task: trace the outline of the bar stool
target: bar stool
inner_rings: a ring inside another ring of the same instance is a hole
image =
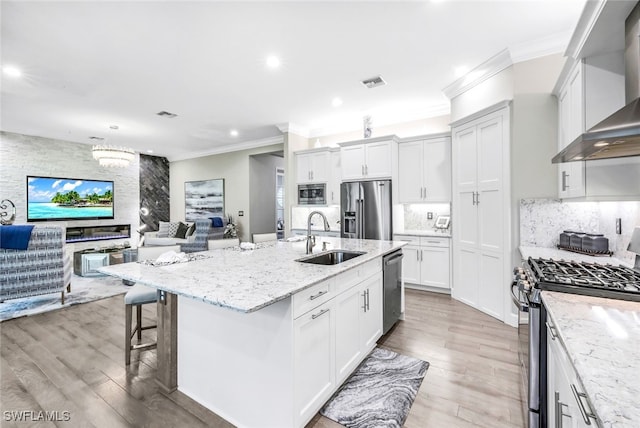
[[[256,243],[268,242],[277,240],[277,234],[275,233],[266,233],[262,234],[253,234],[253,242]]]
[[[208,250],[219,249],[229,248],[234,247],[239,247],[240,243],[239,238],[229,238],[231,239],[226,239],[208,240]]]
[[[131,357],[131,350],[138,350],[140,351],[157,348],[157,342],[142,343],[142,330],[157,328],[157,325],[142,326],[142,305],[157,302],[157,295],[158,291],[154,288],[140,284],[136,284],[124,295],[125,311],[125,364],[129,366]],[[174,246],[144,247],[138,247],[138,260],[148,260],[156,258],[163,253],[171,251],[180,252],[180,247],[176,245]],[[134,305],[136,308],[136,327],[132,330],[132,311]],[[132,344],[133,335],[137,335],[137,344]]]

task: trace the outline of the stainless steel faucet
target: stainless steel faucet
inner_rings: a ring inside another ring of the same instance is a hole
[[[312,253],[313,248],[315,245],[315,236],[311,236],[311,220],[313,216],[317,214],[321,216],[324,222],[324,231],[330,231],[330,226],[325,216],[322,212],[318,211],[312,211],[308,217],[307,231],[306,254]]]

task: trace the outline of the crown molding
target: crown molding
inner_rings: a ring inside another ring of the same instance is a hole
[[[295,134],[301,136],[305,138],[309,138],[309,129],[303,126],[292,123],[284,123],[276,125],[279,130],[283,133],[290,133]]]
[[[454,98],[492,77],[512,65],[513,63],[511,56],[508,49],[505,49],[500,52],[479,65],[473,69],[464,76],[458,79],[443,89],[444,94],[450,99]]]
[[[607,0],[588,0],[586,3],[566,50],[564,55],[575,59],[579,58],[580,53],[583,49],[588,40],[590,35],[594,28],[605,7]]]
[[[262,139],[243,142],[220,146],[211,149],[206,151],[190,153],[184,155],[168,157],[168,160],[171,162],[191,159],[208,156],[232,152],[246,150],[255,148],[284,143],[284,136],[276,136]]]
[[[564,53],[572,34],[571,30],[563,32],[556,33],[533,41],[522,43],[509,47],[509,51],[512,57],[513,63],[517,63],[541,57],[560,53]]]

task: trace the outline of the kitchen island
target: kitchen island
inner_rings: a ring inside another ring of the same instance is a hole
[[[101,268],[101,272],[157,288],[161,296],[158,305],[158,381],[168,390],[178,389],[236,426],[247,427],[300,427],[305,425],[374,347],[382,332],[382,256],[406,245],[402,242],[324,238],[329,248],[363,252],[359,256],[335,265],[319,265],[299,262],[305,258],[305,242],[280,242],[250,251],[218,250],[196,253],[200,259],[163,266],[154,266],[142,263],[131,263]],[[320,242],[313,253],[322,252]]]

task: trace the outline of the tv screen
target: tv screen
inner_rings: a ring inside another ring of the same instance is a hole
[[[99,219],[114,219],[113,181],[103,181],[79,179],[48,177],[27,176],[27,221],[68,220]]]

